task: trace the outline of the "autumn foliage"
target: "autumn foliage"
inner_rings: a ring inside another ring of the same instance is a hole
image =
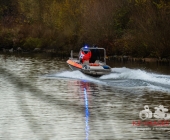
[[[77,50],[85,43],[91,45],[96,44],[101,47],[105,47],[110,55],[127,55],[143,57],[170,57],[170,2],[167,0],[6,0],[4,1],[0,1],[0,48],[14,48],[21,47],[29,50],[36,48],[49,49],[53,49],[67,53],[72,49]]]

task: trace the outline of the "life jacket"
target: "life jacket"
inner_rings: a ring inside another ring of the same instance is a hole
[[[86,54],[82,49],[80,53],[80,60],[81,58],[82,62],[87,61],[89,61],[91,57],[91,51],[88,51]]]

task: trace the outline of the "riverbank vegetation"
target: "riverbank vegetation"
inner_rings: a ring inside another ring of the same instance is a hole
[[[107,51],[108,55],[128,55],[136,57],[151,57],[170,58],[170,2],[167,0],[7,0],[3,1],[0,1],[0,49],[9,49],[13,48],[15,50],[27,50],[25,51],[38,50],[60,52],[67,54],[69,54],[71,49],[78,51],[81,46],[85,43],[91,45],[96,44],[100,47],[105,47]]]

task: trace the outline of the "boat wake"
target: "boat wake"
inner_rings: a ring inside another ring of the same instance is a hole
[[[143,70],[137,69],[131,69],[127,68],[123,67],[125,68],[112,68],[112,73],[108,75],[103,75],[105,76],[100,77],[100,79],[105,80],[115,81],[117,80],[122,81],[120,85],[128,87],[132,87],[137,86],[135,87],[143,86],[150,87],[152,89],[160,91],[165,91],[170,92],[170,76],[168,75],[164,75],[152,73]]]
[[[161,75],[147,72],[143,70],[137,69],[121,68],[112,68],[112,73],[108,75],[103,75],[105,76],[100,77],[100,79],[137,79],[147,81],[154,82],[158,82],[162,84],[169,84],[170,86],[170,76],[166,75]]]
[[[99,83],[103,84],[105,83],[99,80],[99,79],[86,75],[81,72],[77,70],[78,71],[65,71],[55,74],[49,75],[46,77],[56,78],[54,77],[64,78],[75,79],[82,80],[90,82],[98,83],[99,85]]]
[[[98,78],[91,77],[84,74],[79,71],[64,71],[60,73],[54,74],[47,77],[53,77],[66,78],[73,79],[84,80],[98,84],[106,85],[114,87],[125,88],[148,88],[151,90],[162,91],[170,93],[170,76],[168,75],[162,75],[148,72],[144,70],[136,69],[131,69],[123,67],[124,68],[112,68],[112,73],[107,75],[102,76]]]

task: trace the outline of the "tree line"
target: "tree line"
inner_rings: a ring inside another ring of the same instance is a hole
[[[170,2],[167,0],[6,0],[4,1],[0,1],[0,48],[16,48],[20,47],[24,49],[31,50],[35,48],[48,49],[53,49],[68,53],[72,50],[79,50],[82,45],[86,43],[90,45],[96,44],[100,47],[105,47],[108,55],[128,55],[140,57],[161,57],[170,58]]]

